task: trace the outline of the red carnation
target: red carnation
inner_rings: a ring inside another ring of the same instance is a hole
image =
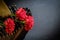
[[[25,20],[26,24],[25,22],[25,30],[28,31],[31,29],[32,29],[32,27],[34,24],[34,20],[32,16],[27,16]]]
[[[24,20],[26,16],[26,12],[23,8],[19,8],[16,12],[16,17],[20,20]]]
[[[14,31],[15,27],[14,20],[13,20],[10,18],[8,18],[8,19],[4,21],[5,27],[5,31],[9,34],[10,34]]]

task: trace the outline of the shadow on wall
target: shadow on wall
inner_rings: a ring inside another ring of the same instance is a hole
[[[35,24],[32,30],[28,32],[28,33],[25,38],[25,40],[58,40],[59,36],[58,38],[58,34],[60,37],[60,30],[59,32],[60,28],[60,25],[59,20],[60,22],[59,17],[59,7],[58,9],[59,5],[59,0],[11,0],[13,1],[10,0],[8,4],[10,4],[10,5],[14,3],[12,2],[16,3],[16,4],[18,8],[21,7],[26,7],[30,8],[35,20]]]

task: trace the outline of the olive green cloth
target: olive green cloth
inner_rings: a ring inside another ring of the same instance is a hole
[[[6,4],[5,4],[3,0],[0,0],[0,16],[4,17],[10,15],[11,13],[9,9]]]

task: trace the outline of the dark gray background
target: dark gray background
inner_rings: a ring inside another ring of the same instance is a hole
[[[60,30],[59,32],[60,27],[60,23],[59,18],[60,20],[59,9],[59,4],[60,6],[59,0],[13,0],[8,2],[11,4],[15,3],[17,6],[17,8],[22,7],[26,7],[30,8],[31,11],[34,18],[35,23],[33,29],[29,31],[24,40],[53,40],[57,39],[58,40],[58,36],[56,35],[59,35]]]

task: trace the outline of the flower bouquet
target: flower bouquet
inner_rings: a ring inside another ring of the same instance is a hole
[[[16,40],[20,38],[20,40],[24,39],[25,36],[28,31],[31,30],[34,24],[34,19],[31,13],[30,9],[26,8],[19,8],[17,9],[15,5],[11,6],[9,8],[11,12],[12,13],[8,16],[3,16],[5,17],[0,16],[0,39],[3,40]]]

